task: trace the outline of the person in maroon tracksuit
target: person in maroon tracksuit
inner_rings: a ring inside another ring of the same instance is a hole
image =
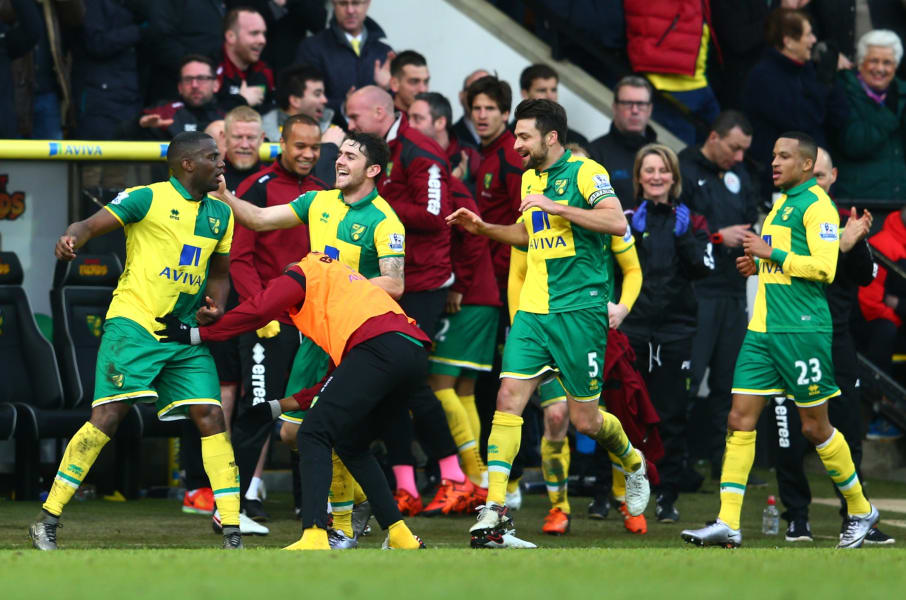
[[[256,421],[243,419],[244,413],[260,402],[283,397],[289,372],[299,344],[299,335],[287,313],[254,332],[240,335],[240,358],[243,396],[237,403],[237,413],[233,427],[232,440],[240,475],[241,497],[248,516],[255,518],[260,507],[245,498],[259,455],[271,428]],[[261,207],[288,203],[305,192],[325,189],[325,185],[310,173],[318,161],[321,135],[318,123],[308,115],[291,116],[284,125],[281,152],[274,163],[245,179],[236,190],[238,196]],[[236,223],[231,254],[231,277],[241,302],[251,298],[264,289],[270,280],[281,275],[286,265],[298,261],[310,251],[309,236],[306,226],[268,232],[254,232]]]

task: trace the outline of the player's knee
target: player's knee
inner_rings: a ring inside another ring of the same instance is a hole
[[[218,434],[225,431],[225,422],[222,409],[218,406],[214,405],[195,405],[190,410],[190,415],[198,428],[201,435],[205,437]]]
[[[803,435],[812,445],[819,445],[824,442],[830,437],[832,430],[829,424],[825,424],[817,420],[809,419],[803,419],[801,429]]]
[[[503,379],[498,392],[496,410],[513,414],[521,414],[523,407],[524,409],[525,400],[520,393],[520,390],[508,383],[511,380]]]
[[[103,404],[93,407],[91,412],[90,421],[93,425],[109,437],[112,437],[116,432],[121,421],[128,411],[130,407],[124,403],[120,402],[114,402]]]
[[[757,420],[757,415],[753,416],[744,411],[732,408],[729,414],[728,413],[727,425],[729,431],[754,431]]]
[[[283,422],[280,429],[280,437],[281,441],[289,445],[295,449],[297,434],[300,426],[285,422]]]
[[[569,420],[569,414],[565,403],[559,403],[548,407],[545,411],[545,428],[549,438],[558,439],[563,436],[568,428]]]
[[[587,414],[583,411],[575,411],[575,414],[570,414],[570,419],[573,425],[578,432],[588,436],[593,436],[597,435],[600,429],[601,425],[598,415],[590,413]]]

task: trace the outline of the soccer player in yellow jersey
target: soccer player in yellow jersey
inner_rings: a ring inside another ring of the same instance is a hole
[[[171,313],[188,326],[211,324],[221,317],[229,288],[229,256],[234,224],[230,207],[206,194],[217,189],[225,166],[213,138],[201,132],[185,132],[175,137],[169,146],[167,159],[172,176],[168,181],[127,189],[93,216],[70,225],[56,243],[55,254],[59,260],[73,260],[78,249],[93,238],[121,227],[125,227],[127,259],[107,314],[97,360],[95,390],[90,419],[69,441],[40,518],[28,528],[34,547],[43,550],[56,550],[56,534],[62,510],[72,497],[101,451],[135,402],[155,402],[160,420],[192,419],[201,433],[203,465],[211,482],[223,526],[224,549],[242,548],[239,526],[239,488],[238,473],[220,404],[219,383],[212,357],[208,349],[160,343],[153,330],[160,328],[155,319]]]
[[[485,223],[477,214],[462,208],[451,214],[446,221],[500,242],[527,247],[528,270],[513,325],[505,345],[498,398],[488,443],[489,499],[470,531],[472,547],[527,547],[513,535],[512,519],[504,503],[509,473],[520,444],[523,411],[533,391],[545,380],[556,374],[567,392],[570,420],[579,432],[589,435],[617,456],[627,473],[627,505],[631,514],[643,513],[650,495],[643,455],[631,445],[617,418],[598,409],[608,324],[607,308],[609,276],[604,265],[604,234],[625,236],[627,224],[605,168],[591,160],[575,157],[563,147],[567,126],[565,109],[548,99],[525,100],[516,108],[515,149],[523,158],[522,201],[523,224],[501,225]]]
[[[795,402],[802,422],[802,434],[814,445],[829,475],[846,501],[848,515],[837,548],[858,548],[879,518],[878,510],[865,499],[845,437],[828,422],[827,401],[841,393],[835,381],[831,355],[832,323],[824,289],[835,277],[839,245],[837,209],[813,177],[818,148],[811,137],[796,131],[781,135],[774,144],[772,166],[774,184],[783,191],[765,220],[760,236],[748,232],[744,240],[745,255],[737,259],[737,267],[742,276],[758,275],[758,288],[753,315],[735,366],[732,400],[720,486],[721,505],[718,520],[699,530],[684,530],[681,535],[686,542],[704,546],[738,547],[742,541],[740,519],[746,484],[755,454],[756,423],[767,401],[782,393]]]

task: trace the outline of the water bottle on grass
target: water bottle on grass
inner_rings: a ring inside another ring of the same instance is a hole
[[[767,505],[763,512],[763,516],[762,533],[766,535],[777,535],[779,531],[779,513],[776,504],[776,498],[772,495],[767,498]]]

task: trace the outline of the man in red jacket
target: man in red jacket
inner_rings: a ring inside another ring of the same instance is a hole
[[[262,447],[268,437],[270,426],[243,419],[243,415],[255,404],[283,396],[288,374],[300,342],[298,334],[288,314],[284,314],[255,331],[240,336],[240,359],[243,396],[237,403],[237,413],[233,428],[233,444],[240,474],[241,496],[248,516],[262,518],[258,505],[245,499]],[[325,189],[324,183],[310,174],[319,157],[321,133],[318,123],[308,115],[291,116],[284,125],[281,152],[276,161],[243,181],[236,191],[238,196],[261,207],[286,204],[308,191]],[[284,266],[298,260],[309,252],[309,234],[304,224],[292,229],[257,233],[237,224],[231,254],[230,275],[241,302],[253,297],[266,287],[268,281],[282,274]]]

